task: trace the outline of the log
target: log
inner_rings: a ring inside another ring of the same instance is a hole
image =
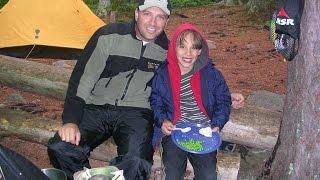
[[[229,122],[226,124],[221,133],[222,140],[239,144],[262,149],[272,149],[275,145],[278,137],[281,119],[282,119],[282,112],[274,111],[260,107],[257,107],[248,105],[238,110],[233,109],[231,113]]]
[[[41,117],[37,117],[29,113],[19,110],[10,110],[0,106],[0,136],[14,136],[24,140],[38,143],[46,145],[50,137],[51,138],[61,125],[61,123],[55,120],[50,119]],[[218,158],[217,167],[219,171],[218,175],[222,177],[230,177],[230,175],[236,177],[240,168],[240,155],[237,153],[233,154],[219,153]],[[108,162],[113,158],[116,157],[116,147],[112,139],[110,139],[99,146],[90,154],[90,158]],[[154,164],[152,168],[152,176],[160,176],[156,174],[162,171],[161,159],[159,153],[154,154]],[[192,177],[193,171],[191,167],[190,174]],[[230,178],[235,179],[237,178]]]
[[[63,100],[66,92],[68,79],[70,78],[71,71],[70,69],[60,68],[52,66],[5,56],[0,56],[0,82],[12,87],[13,87],[39,94],[48,95]],[[277,139],[282,115],[282,113],[277,111],[255,106],[247,105],[246,107],[239,110],[233,110],[230,117],[230,121],[225,126],[221,134],[223,140],[252,147],[264,149],[270,149],[274,147]]]
[[[19,110],[14,110],[8,109],[4,107],[0,107],[0,136],[13,136],[28,141],[42,144],[43,145],[47,145],[48,140],[50,139],[61,126],[61,122],[51,119],[42,117],[38,117],[32,114]],[[110,139],[104,143],[100,146],[95,149],[91,154],[91,158],[104,161],[110,161],[116,154],[116,147],[114,144],[112,139]]]
[[[54,97],[60,100],[64,100],[68,83],[72,70],[53,66],[35,62],[29,61],[22,59],[16,58],[0,55],[0,83],[7,85],[7,86],[17,88],[26,91],[38,94]]]

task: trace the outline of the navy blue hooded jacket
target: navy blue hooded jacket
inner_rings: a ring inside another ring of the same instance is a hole
[[[175,124],[179,117],[180,113],[179,101],[180,83],[181,76],[175,53],[176,40],[182,32],[189,29],[196,30],[194,26],[186,23],[179,26],[175,32],[172,40],[170,43],[167,58],[167,60],[160,65],[156,71],[152,83],[152,89],[150,99],[151,107],[154,114],[155,124],[155,129],[153,142],[154,146],[158,145],[163,135],[161,131],[161,127],[164,120],[170,120]],[[227,85],[221,73],[217,70],[208,57],[208,48],[205,40],[203,38],[203,45],[199,56],[194,65],[194,72],[191,80],[191,87],[194,91],[193,92],[195,97],[201,97],[201,99],[197,101],[198,105],[208,117],[211,121],[211,127],[219,127],[220,131],[228,121],[231,108],[231,96]],[[193,88],[192,86],[197,86],[198,83],[201,86]]]

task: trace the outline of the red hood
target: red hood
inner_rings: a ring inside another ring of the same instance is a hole
[[[169,64],[170,68],[174,68],[176,71],[180,72],[180,70],[178,66],[178,61],[176,55],[176,43],[177,39],[181,33],[187,30],[193,30],[201,34],[201,32],[193,25],[189,23],[183,23],[176,29],[170,42],[167,55],[167,60]],[[208,63],[208,55],[209,57],[208,47],[205,39],[202,36],[203,41],[202,42],[202,46],[201,53],[195,63],[194,67],[194,71],[197,71],[203,67]]]

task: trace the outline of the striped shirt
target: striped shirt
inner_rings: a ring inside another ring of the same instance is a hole
[[[191,87],[190,81],[193,74],[193,71],[190,72],[184,75],[182,75],[181,80],[180,97],[180,101],[181,107],[180,105],[181,111],[181,121],[185,121],[199,123],[205,123],[209,121],[208,117],[201,111],[196,102]]]

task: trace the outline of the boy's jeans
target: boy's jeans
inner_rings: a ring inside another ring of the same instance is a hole
[[[166,180],[183,180],[187,164],[187,158],[188,158],[193,167],[195,176],[195,180],[217,180],[216,165],[217,160],[216,157],[216,151],[206,154],[197,154],[189,153],[180,149],[175,145],[171,139],[171,136],[167,136],[162,139],[163,155],[163,161],[165,168]]]

